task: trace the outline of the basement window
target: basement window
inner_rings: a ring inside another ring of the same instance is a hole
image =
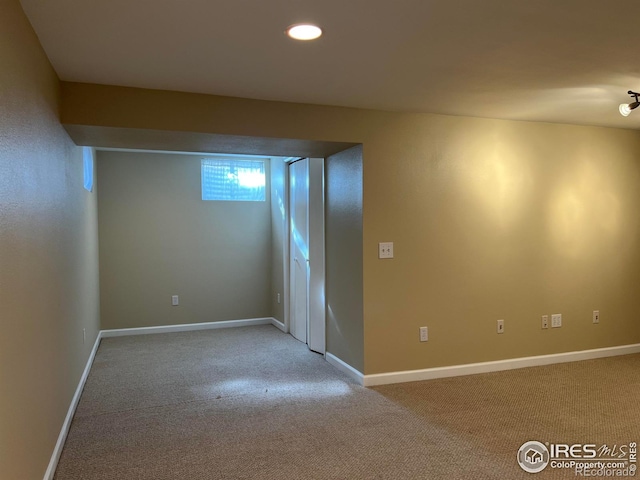
[[[203,158],[201,164],[202,199],[218,201],[254,201],[261,202],[266,200],[265,185],[265,160],[245,160],[229,158]]]

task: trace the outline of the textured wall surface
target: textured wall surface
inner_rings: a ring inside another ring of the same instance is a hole
[[[391,126],[365,146],[364,190],[365,258],[365,371],[373,373],[478,362],[640,343],[640,299],[636,287],[640,281],[640,221],[636,212],[640,201],[640,134],[636,131],[565,125],[451,117],[412,116]],[[395,241],[395,258],[389,261],[377,259],[375,241]],[[563,314],[563,328],[541,329],[541,315]],[[420,343],[418,329],[429,325],[429,343]],[[601,310],[601,324],[592,324],[592,310]],[[505,320],[505,334],[496,334],[496,320]],[[370,161],[369,152],[375,150],[377,161]]]
[[[1,0],[0,6],[0,379],[0,477],[4,479],[42,480],[69,406],[99,329],[96,196],[83,189],[83,169],[81,149],[73,145],[58,120],[58,100],[59,82],[23,13],[17,0]],[[83,329],[87,331],[83,344]]]
[[[144,128],[363,143],[363,242],[364,373],[372,374],[640,343],[640,297],[636,292],[640,277],[640,229],[637,212],[640,199],[640,132],[628,130],[423,114],[401,114],[112,87],[66,84],[63,109],[66,123],[131,128],[129,141],[135,143],[135,128]],[[540,315],[563,313],[563,328],[541,330]],[[395,259],[377,259],[377,242],[395,241]],[[420,344],[418,326],[429,326],[430,340]],[[601,310],[601,324],[593,325],[590,318],[594,309]],[[497,319],[505,319],[505,334],[496,334]],[[345,348],[358,351],[358,342]]]
[[[357,146],[326,158],[325,174],[326,198],[325,224],[327,327],[327,352],[331,353],[360,371],[364,368],[363,280],[362,269],[363,250],[362,210],[363,206],[362,185],[362,146]]]
[[[271,316],[284,323],[285,289],[284,285],[285,281],[284,248],[287,235],[285,191],[286,179],[286,166],[283,158],[276,157],[271,159],[270,163],[271,177],[271,209],[272,241],[271,274]],[[280,294],[280,303],[277,302],[278,294]]]
[[[200,168],[202,155],[187,155],[99,151],[98,156],[100,256],[101,324],[103,329],[124,328],[231,320],[271,316],[271,220],[269,193],[266,202],[202,201]],[[180,306],[171,306],[171,295],[179,295]]]

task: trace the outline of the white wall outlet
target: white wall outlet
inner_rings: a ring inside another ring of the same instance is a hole
[[[600,319],[600,315],[599,310],[594,310],[593,313],[593,322],[594,324],[598,324]]]
[[[394,257],[393,242],[381,242],[383,243],[379,243],[379,259],[395,258]]]
[[[497,333],[500,334],[504,333],[504,320],[500,319],[502,320],[497,320]]]
[[[83,328],[83,344],[85,344],[86,340],[86,330],[87,329]]]
[[[178,306],[179,304],[179,296],[177,295],[173,295],[171,299],[172,303],[172,306]]]
[[[279,293],[277,293],[277,303],[280,304],[281,302],[281,294]]]
[[[552,314],[551,317],[551,324],[552,328],[558,328],[562,326],[562,314]]]
[[[549,327],[549,316],[547,315],[542,315],[541,320],[542,325],[542,329],[548,329]]]
[[[428,341],[428,327],[424,326],[426,327],[420,327],[420,340],[421,342],[425,342]]]

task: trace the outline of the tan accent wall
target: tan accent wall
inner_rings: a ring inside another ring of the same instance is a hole
[[[133,144],[136,129],[191,131],[236,135],[363,143],[363,260],[364,372],[368,374],[572,351],[640,342],[640,297],[635,293],[640,279],[639,227],[636,210],[640,202],[640,132],[630,130],[420,114],[403,114],[90,85],[63,84],[63,124],[130,129]],[[559,329],[540,329],[541,314],[563,313],[564,326]],[[377,242],[395,241],[395,259],[377,259]],[[419,343],[418,326],[430,326],[430,341]],[[505,334],[496,334],[496,319],[505,319]],[[591,311],[601,310],[600,325],[591,324]]]
[[[74,393],[99,330],[98,271],[96,195],[83,190],[83,169],[81,149],[74,146],[58,120],[59,82],[17,0],[3,0],[0,4],[0,350],[0,475],[3,479],[42,480]],[[87,331],[83,344],[83,329]]]
[[[416,115],[406,117],[365,144],[364,166],[365,284],[365,371],[375,373],[470,363],[639,343],[640,279],[640,217],[636,214],[640,201],[640,134],[636,131],[552,124]],[[377,260],[377,241],[395,241],[395,259]],[[563,314],[562,328],[542,330],[541,314]],[[429,342],[420,344],[418,328],[429,326]],[[505,334],[496,334],[496,320],[505,319]],[[592,310],[601,310],[600,325],[592,324]]]
[[[325,183],[326,187],[325,211],[326,223],[325,228],[326,300],[327,308],[326,324],[327,352],[331,353],[358,370],[363,372],[364,364],[363,274],[363,236],[362,213],[363,204],[362,187],[362,146],[357,146],[327,157],[325,167]]]
[[[371,111],[280,102],[242,99],[218,96],[79,83],[62,82],[62,103],[61,120],[72,132],[91,144],[104,132],[104,141],[114,142],[119,140],[109,135],[111,128],[82,130],[82,126],[141,129],[146,141],[155,142],[154,136],[148,131],[182,132],[189,137],[192,133],[212,133],[217,135],[246,136],[245,141],[250,147],[254,139],[300,139],[321,142],[360,142],[374,122],[384,122],[387,116]],[[279,151],[275,151],[270,155],[296,156],[296,152]],[[269,147],[286,150],[288,142],[282,145],[275,143]],[[122,140],[123,133],[116,130],[121,140],[137,142],[138,138],[132,137]],[[319,143],[314,154],[323,154],[317,148],[323,146]],[[345,150],[343,146],[329,153]],[[183,137],[173,138],[176,142]],[[124,148],[127,144],[118,145]]]
[[[201,155],[98,151],[101,316],[103,329],[111,329],[233,320],[271,316],[271,219],[269,194],[264,202],[203,201],[201,197]],[[171,306],[171,295],[179,295],[179,306]]]

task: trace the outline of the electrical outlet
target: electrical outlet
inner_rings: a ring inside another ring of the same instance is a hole
[[[280,304],[281,302],[281,294],[279,293],[277,293],[277,303]]]
[[[426,327],[420,327],[420,342],[424,342],[428,341],[428,327],[424,326]]]
[[[562,314],[552,314],[551,317],[551,324],[552,328],[557,328],[562,327]]]
[[[379,259],[381,259],[394,258],[393,243],[394,242],[382,242],[384,243],[379,243]]]
[[[86,340],[86,330],[87,329],[83,328],[83,344],[85,344]]]
[[[600,318],[599,310],[594,310],[593,313],[593,323],[598,325]]]
[[[179,296],[177,295],[173,295],[171,301],[172,299],[172,306],[178,306],[179,304]]]
[[[542,325],[542,329],[548,329],[549,327],[549,316],[547,315],[542,315],[541,320]]]
[[[504,320],[500,319],[502,320],[497,320],[497,333],[500,334],[504,333]]]

